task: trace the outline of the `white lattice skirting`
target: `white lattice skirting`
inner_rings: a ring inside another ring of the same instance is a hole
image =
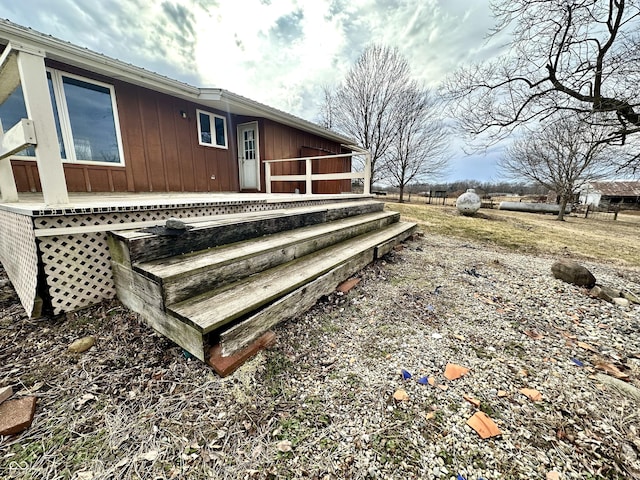
[[[20,299],[27,314],[32,317],[37,295],[38,271],[38,256],[33,225],[31,217],[5,211],[0,211],[0,260]]]

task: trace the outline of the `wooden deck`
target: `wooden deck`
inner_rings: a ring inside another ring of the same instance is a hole
[[[240,355],[275,325],[308,309],[322,296],[331,293],[339,283],[391,249],[393,245],[407,238],[415,228],[414,224],[400,222],[397,213],[383,212],[383,204],[367,198],[344,201],[263,212],[248,212],[243,214],[186,220],[189,229],[179,234],[153,230],[112,231],[109,236],[116,290],[123,303],[143,316],[152,327],[183,347],[193,355],[217,368],[218,364],[210,351],[221,352],[222,356]]]

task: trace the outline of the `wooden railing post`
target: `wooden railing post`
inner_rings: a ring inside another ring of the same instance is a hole
[[[267,194],[271,194],[271,169],[269,161],[264,163],[265,167],[265,186],[266,192]]]
[[[308,196],[312,194],[312,162],[311,158],[307,158],[305,163],[306,165],[306,185],[305,192]]]
[[[370,187],[371,181],[371,155],[368,151],[365,155],[365,171],[364,182],[363,195],[370,195],[371,191]]]

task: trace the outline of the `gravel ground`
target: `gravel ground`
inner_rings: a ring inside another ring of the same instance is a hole
[[[59,319],[27,320],[0,274],[0,383],[39,396],[33,427],[18,437],[0,437],[0,478],[387,478],[544,479],[549,472],[558,472],[558,478],[640,478],[640,389],[640,306],[622,308],[588,296],[587,291],[554,279],[549,271],[554,258],[527,255],[429,234],[360,272],[361,282],[346,295],[334,294],[321,300],[309,313],[277,327],[278,344],[251,360],[232,376],[222,380],[200,362],[186,359],[179,348],[151,331],[115,301]],[[582,261],[603,285],[640,292],[640,270]],[[466,423],[478,409],[494,420],[503,435],[482,440]],[[95,335],[98,343],[85,354],[67,354],[67,347],[76,337]],[[448,362],[469,368],[469,373],[454,381],[442,376]],[[616,381],[600,365],[614,365],[629,381]],[[537,389],[543,398],[534,402],[518,391],[523,388]],[[402,388],[409,398],[398,402],[392,396]],[[463,398],[465,394],[479,401],[478,408]],[[430,377],[435,385],[418,383],[421,377]],[[414,376],[403,380],[402,368]]]

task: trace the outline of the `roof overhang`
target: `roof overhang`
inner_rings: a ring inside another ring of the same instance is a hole
[[[6,20],[0,20],[0,39],[3,44],[11,43],[14,48],[36,48],[42,51],[47,58],[101,75],[190,101],[233,114],[266,118],[346,145],[355,144],[354,140],[324,128],[316,124],[258,102],[222,89],[196,87],[92,51],[24,27],[15,24]]]

